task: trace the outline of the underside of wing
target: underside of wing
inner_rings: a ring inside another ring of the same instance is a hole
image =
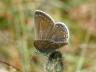
[[[35,31],[36,35],[35,33],[36,40],[47,40],[48,33],[49,33],[54,26],[54,21],[53,20],[49,15],[42,11],[38,10],[36,10],[34,16],[34,21]]]
[[[67,27],[64,23],[60,22],[57,22],[55,25],[55,26],[49,38],[52,42],[57,43],[68,43],[69,35],[69,31]]]
[[[67,44],[63,43],[55,43],[48,40],[35,40],[34,43],[34,45],[36,48],[37,49],[41,52],[46,53],[50,53],[56,50],[57,49],[58,49],[63,46]]]

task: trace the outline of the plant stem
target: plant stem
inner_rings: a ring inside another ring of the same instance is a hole
[[[59,52],[53,52],[50,56],[49,54],[49,58],[48,61],[46,65],[46,72],[63,72],[63,63],[62,54]]]

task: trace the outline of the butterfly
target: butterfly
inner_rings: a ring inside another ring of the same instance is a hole
[[[39,50],[40,52],[45,53],[50,53],[55,51],[63,46],[68,44],[69,36],[69,29],[68,28],[64,23],[60,22],[55,22],[52,18],[51,16],[44,12],[40,10],[36,10],[34,13],[34,24],[35,38],[34,44],[35,48]]]

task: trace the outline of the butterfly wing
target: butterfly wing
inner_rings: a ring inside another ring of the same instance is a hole
[[[35,13],[34,18],[34,22],[35,26],[34,24],[35,30],[36,36],[35,34],[36,40],[35,39],[34,44],[35,48],[36,48],[40,51],[44,53],[44,52],[47,53],[51,52],[61,47],[62,46],[64,46],[67,42],[68,44],[69,32],[69,31],[66,25],[60,22],[55,23],[51,17],[44,12],[37,10]]]
[[[55,43],[68,43],[69,35],[69,31],[66,25],[65,24],[61,22],[57,22],[55,25],[55,27],[54,27],[52,32],[49,37],[50,40]]]
[[[54,21],[53,20],[49,15],[42,11],[36,10],[35,13],[34,18],[34,22],[35,26],[34,24],[35,28],[35,31],[36,35],[35,33],[36,40],[47,40],[48,32],[49,34],[50,30],[54,27]]]
[[[63,46],[67,44],[68,44],[69,35],[69,31],[66,25],[60,22],[59,22],[55,24],[54,28],[52,28],[52,29],[48,35],[47,39],[49,40],[35,40],[34,45],[40,52],[46,53],[50,53],[56,50],[57,49],[58,49]]]

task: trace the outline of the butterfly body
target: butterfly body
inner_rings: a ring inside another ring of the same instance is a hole
[[[58,49],[67,44],[68,44],[69,35],[69,31],[67,27],[64,23],[60,22],[55,22],[49,15],[42,11],[38,10],[36,11],[35,12],[34,17],[34,21],[35,35],[35,39],[34,44],[35,48],[39,50],[40,52],[45,53],[50,53]]]

